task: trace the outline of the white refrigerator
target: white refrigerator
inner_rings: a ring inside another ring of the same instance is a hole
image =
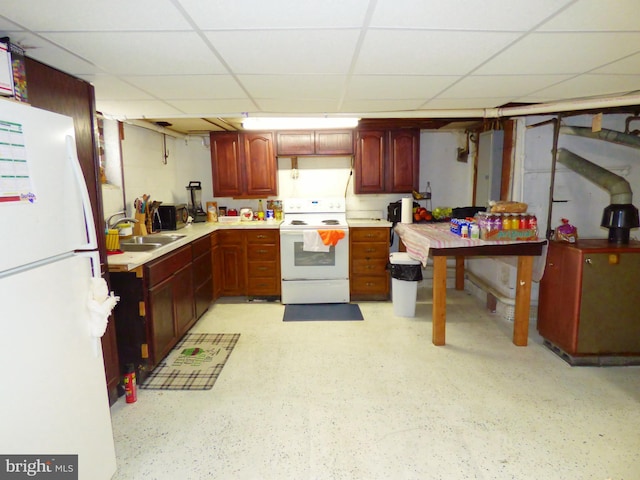
[[[100,338],[106,326],[106,318],[115,301],[112,296],[105,298],[106,283],[100,278],[100,266],[95,231],[89,198],[76,153],[73,122],[71,118],[6,100],[0,100],[0,380],[0,455],[39,455],[45,460],[56,455],[78,455],[78,479],[110,479],[117,468]],[[0,479],[4,472],[0,464]]]

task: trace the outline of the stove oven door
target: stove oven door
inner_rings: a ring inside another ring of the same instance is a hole
[[[303,230],[280,231],[281,253],[281,272],[283,280],[345,279],[349,278],[349,240],[348,229],[345,229],[345,237],[340,240],[335,247],[330,247],[330,252],[311,252],[303,250]]]

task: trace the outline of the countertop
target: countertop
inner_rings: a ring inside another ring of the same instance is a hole
[[[181,239],[148,252],[126,252],[119,254],[108,255],[108,270],[112,272],[122,272],[131,271],[146,263],[162,256],[180,247],[190,243],[217,230],[232,229],[279,229],[281,221],[257,221],[245,222],[239,221],[237,222],[211,222],[195,223],[176,231],[166,231],[161,234],[170,234],[185,235]],[[350,228],[378,227],[391,228],[392,224],[384,220],[369,218],[346,219]]]

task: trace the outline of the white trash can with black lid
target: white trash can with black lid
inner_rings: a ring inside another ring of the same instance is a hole
[[[405,252],[391,252],[389,259],[389,268],[391,272],[392,280],[392,299],[394,315],[402,317],[414,317],[415,313],[417,297],[417,283],[423,279],[421,265],[419,261],[412,258]]]

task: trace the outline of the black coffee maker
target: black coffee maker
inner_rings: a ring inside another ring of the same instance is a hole
[[[201,197],[201,192],[202,190],[200,181],[190,181],[188,186],[185,188],[189,191],[188,207],[189,213],[192,218],[194,223],[199,222],[205,222],[207,218],[206,212],[204,210],[202,206]]]

